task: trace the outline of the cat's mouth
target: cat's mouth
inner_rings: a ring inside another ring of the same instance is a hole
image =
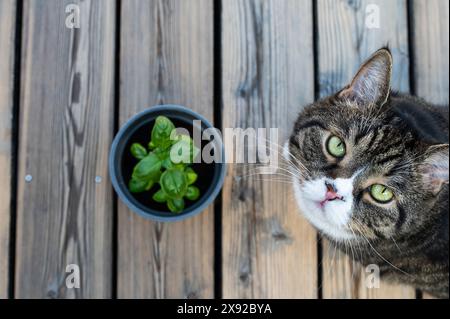
[[[322,209],[324,209],[327,204],[334,201],[343,201],[345,202],[344,196],[340,195],[335,192],[331,192],[329,190],[326,194],[324,199],[318,202],[319,207]]]
[[[351,218],[352,206],[351,189],[346,190],[344,194],[339,192],[333,185],[327,184],[326,180],[322,179],[317,179],[312,181],[294,182],[294,189],[296,198],[301,211],[308,221],[317,229],[328,237],[337,241],[347,241],[352,239],[356,239],[356,235],[353,233],[348,224]]]

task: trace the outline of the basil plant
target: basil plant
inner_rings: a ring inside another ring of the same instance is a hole
[[[130,150],[133,157],[139,160],[133,170],[129,186],[130,193],[140,193],[148,191],[155,187],[159,186],[159,188],[153,195],[152,199],[156,202],[161,203],[165,203],[170,211],[175,213],[179,213],[183,211],[185,207],[185,200],[194,201],[198,199],[200,195],[200,191],[194,184],[198,177],[197,173],[189,166],[198,154],[200,150],[195,146],[193,141],[189,136],[177,134],[173,123],[166,116],[159,116],[156,120],[151,133],[151,139],[147,146],[144,146],[139,143],[133,143]]]

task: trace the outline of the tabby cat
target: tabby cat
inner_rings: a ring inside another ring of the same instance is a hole
[[[293,182],[296,199],[303,214],[320,233],[344,252],[349,245],[353,253],[351,257],[364,265],[375,264],[379,266],[382,279],[408,284],[439,297],[449,298],[449,215],[448,187],[449,177],[449,125],[448,108],[431,105],[418,98],[393,92],[389,89],[393,60],[389,49],[383,48],[378,51],[363,64],[350,84],[334,95],[320,100],[304,108],[299,115],[290,138],[285,147],[285,156],[296,176]]]

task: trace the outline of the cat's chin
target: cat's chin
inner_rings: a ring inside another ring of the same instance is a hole
[[[333,202],[328,203],[325,207],[321,207],[316,200],[309,195],[305,188],[301,186],[299,182],[294,180],[294,191],[297,203],[302,213],[305,217],[316,229],[327,237],[337,242],[346,242],[357,239],[354,233],[346,225],[349,215],[348,211],[351,211],[351,205],[343,203]]]

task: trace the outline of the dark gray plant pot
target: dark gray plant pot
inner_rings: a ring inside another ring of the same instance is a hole
[[[214,136],[222,150],[222,159],[219,163],[205,164],[207,163],[194,164],[193,167],[199,176],[195,185],[201,189],[201,196],[197,201],[189,203],[183,212],[178,214],[170,212],[164,205],[153,202],[149,193],[133,194],[128,190],[128,182],[131,175],[132,169],[137,162],[130,154],[130,147],[133,142],[140,142],[146,146],[150,138],[151,130],[157,116],[162,115],[166,116],[172,120],[176,127],[185,127],[192,133],[192,120],[200,120],[202,124],[201,130],[214,127],[204,117],[187,108],[177,105],[162,105],[149,108],[131,118],[123,125],[114,139],[111,148],[109,158],[109,172],[113,186],[121,201],[133,211],[144,217],[157,221],[179,221],[195,215],[203,211],[208,205],[212,203],[219,193],[223,185],[226,169],[224,148],[220,136]],[[202,146],[207,142],[203,141]]]

